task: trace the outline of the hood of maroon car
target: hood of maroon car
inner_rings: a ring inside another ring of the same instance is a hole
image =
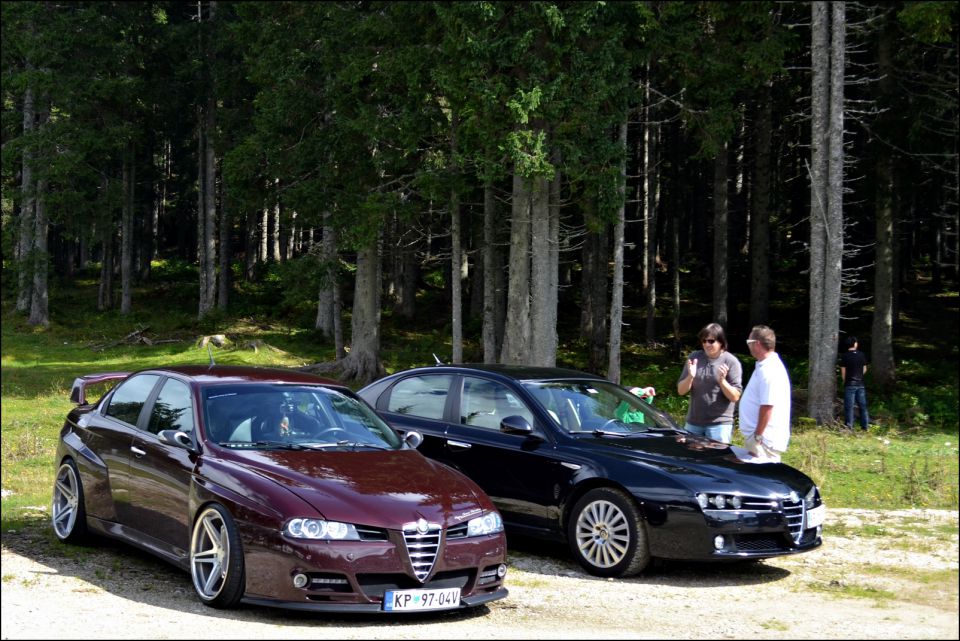
[[[427,459],[414,450],[390,451],[251,451],[239,453],[237,457],[247,467],[283,486],[314,507],[325,519],[395,529],[421,518],[447,526],[465,522],[492,507],[492,503],[472,481],[442,464]]]

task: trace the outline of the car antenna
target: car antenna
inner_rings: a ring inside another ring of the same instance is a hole
[[[207,346],[210,361],[209,366],[211,368],[215,366],[214,355],[213,357],[212,347],[210,343],[208,343]]]
[[[436,364],[441,365],[439,364],[443,364],[443,362],[439,359],[435,353],[433,353],[433,356],[435,360]]]

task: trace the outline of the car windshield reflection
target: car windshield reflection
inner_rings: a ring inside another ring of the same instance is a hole
[[[587,381],[553,381],[549,382],[531,381],[523,384],[543,406],[555,424],[571,434],[588,433],[600,435],[625,436],[655,429],[677,429],[676,425],[670,417],[622,387],[609,382],[591,380]]]
[[[343,393],[323,387],[261,384],[243,384],[212,387],[204,390],[204,407],[207,439],[226,447],[245,449],[325,450],[340,448],[354,451],[399,449],[402,445],[400,438],[373,412],[362,403]]]

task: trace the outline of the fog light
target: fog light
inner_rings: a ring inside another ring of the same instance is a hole
[[[716,550],[722,550],[725,545],[725,538],[721,535],[717,535],[714,539],[713,543]]]
[[[507,568],[505,564],[500,564],[497,569],[497,575],[499,578],[503,578],[507,572]]]
[[[296,588],[303,588],[307,586],[309,582],[309,577],[302,573],[296,573],[293,578],[293,583]]]

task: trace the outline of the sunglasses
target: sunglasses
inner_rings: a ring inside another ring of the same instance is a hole
[[[703,338],[702,343],[708,344],[712,344],[710,345],[717,343],[717,340],[715,339],[704,339]]]

